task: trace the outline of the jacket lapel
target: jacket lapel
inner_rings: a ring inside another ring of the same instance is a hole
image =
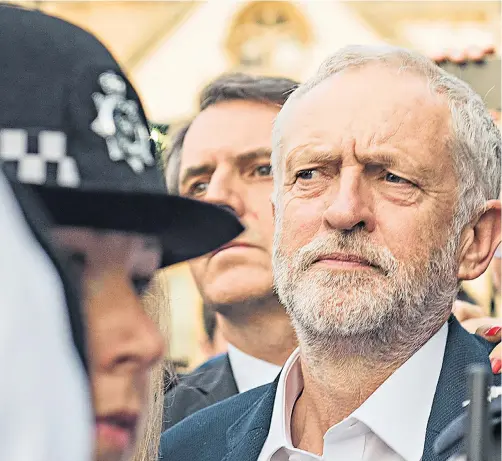
[[[446,461],[459,447],[458,443],[448,451],[439,456],[434,453],[433,448],[434,441],[439,434],[448,424],[466,410],[462,405],[468,398],[467,370],[470,365],[476,363],[484,364],[490,369],[487,346],[463,329],[452,315],[449,320],[449,329],[443,363],[432,406],[427,428],[422,461]]]
[[[206,373],[199,383],[199,388],[203,394],[205,394],[213,402],[218,402],[234,395],[238,394],[238,391],[229,359],[228,354],[225,354],[218,366],[210,373]]]
[[[274,403],[279,378],[278,376],[274,382],[266,386],[266,391],[227,431],[227,441],[228,451],[226,457],[221,461],[231,461],[235,460],[244,461],[256,461],[263,447],[269,432]]]

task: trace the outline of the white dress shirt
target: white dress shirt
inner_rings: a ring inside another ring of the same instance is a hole
[[[254,357],[241,351],[231,344],[228,344],[228,354],[234,377],[239,393],[242,393],[257,387],[270,383],[277,377],[281,370],[281,367]]]
[[[0,391],[0,461],[90,461],[93,449],[92,442],[92,412],[87,380],[72,341],[61,281],[53,265],[32,234],[0,169]]]
[[[388,378],[366,401],[348,417],[328,430],[324,436],[323,454],[321,457],[293,447],[291,437],[291,420],[294,405],[303,388],[303,382],[298,349],[290,357],[282,370],[275,399],[270,430],[260,455],[258,461],[396,461],[419,461],[423,452],[427,424],[442,365],[448,330],[446,323],[430,340]]]

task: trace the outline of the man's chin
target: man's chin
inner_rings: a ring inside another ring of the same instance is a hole
[[[395,315],[396,303],[392,302],[392,296],[385,295],[380,299],[377,294],[373,283],[362,283],[356,286],[352,285],[345,287],[315,287],[315,284],[303,285],[302,294],[290,293],[290,299],[296,299],[288,311],[300,328],[324,336],[341,336],[345,337],[377,334],[383,326],[384,320]]]
[[[250,271],[246,274],[244,273],[238,273],[220,274],[211,280],[206,280],[203,287],[199,286],[202,295],[205,302],[212,305],[224,305],[239,304],[270,298],[273,294],[272,276],[264,271]]]
[[[315,313],[290,313],[299,337],[306,339],[311,344],[319,343],[321,345],[335,344],[342,345],[347,341],[346,346],[353,340],[354,344],[361,343],[360,346],[364,348],[362,343],[374,339],[382,337],[382,333],[388,328],[382,320],[386,315],[380,316],[379,313],[373,312],[371,316],[366,311],[353,309],[351,312],[345,312],[337,315],[333,311],[320,316]],[[342,343],[338,343],[341,339]]]
[[[278,303],[278,299],[273,290],[272,286],[268,285],[263,286],[230,287],[226,287],[225,290],[215,290],[204,293],[203,298],[204,303],[211,306],[218,312],[225,316],[233,314],[242,313],[244,308],[249,314],[249,309],[258,310],[268,308],[271,302]]]
[[[267,287],[267,289],[254,290],[250,289],[242,291],[235,290],[226,290],[224,294],[221,292],[214,296],[204,296],[204,302],[208,304],[216,307],[220,306],[245,305],[258,304],[266,302],[272,299],[277,299],[271,287]]]

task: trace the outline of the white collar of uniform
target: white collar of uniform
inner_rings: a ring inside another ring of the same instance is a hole
[[[247,354],[228,343],[228,355],[234,377],[239,393],[245,392],[249,390],[271,382],[275,379],[280,372],[281,368],[280,366],[267,362]]]
[[[442,365],[448,331],[446,322],[438,332],[383,383],[362,405],[343,421],[329,429],[324,436],[325,441],[337,426],[352,418],[359,420],[367,426],[392,449],[407,461],[419,461],[423,453],[427,425]],[[259,459],[269,459],[279,448],[293,449],[291,438],[291,418],[294,405],[303,388],[303,380],[300,363],[300,351],[298,347],[291,355],[282,370],[274,403],[270,430]]]

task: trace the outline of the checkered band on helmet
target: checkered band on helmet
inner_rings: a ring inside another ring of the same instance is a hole
[[[39,185],[50,184],[57,184],[58,186],[74,188],[80,185],[80,174],[74,158],[67,155],[67,142],[65,132],[43,130],[33,135],[24,129],[0,129],[0,158],[4,163],[13,165],[17,180],[23,183]]]

